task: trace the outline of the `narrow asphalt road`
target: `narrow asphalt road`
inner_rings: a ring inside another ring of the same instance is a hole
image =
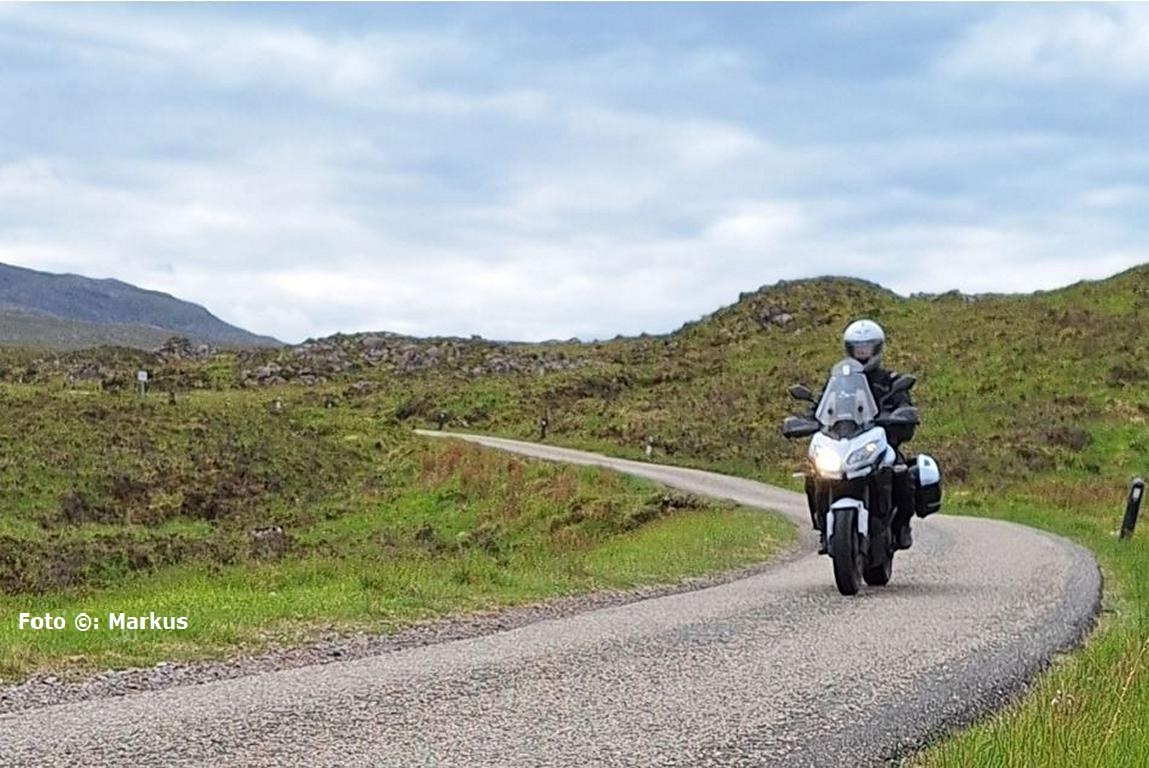
[[[1100,597],[1100,574],[1091,555],[1065,540],[1009,523],[939,515],[918,524],[915,549],[898,555],[892,585],[848,599],[837,595],[828,560],[812,554],[792,558],[761,574],[715,587],[540,622],[499,633],[360,659],[114,698],[33,709],[0,716],[0,765],[453,766],[861,766],[877,764],[1010,695],[1056,651],[1073,645],[1090,625]],[[606,465],[688,490],[779,511],[808,528],[802,496],[751,481],[492,438],[466,436],[482,444],[555,460]]]

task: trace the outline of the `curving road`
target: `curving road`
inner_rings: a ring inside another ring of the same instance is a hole
[[[455,766],[860,766],[877,764],[1002,701],[1027,681],[1056,651],[1072,646],[1090,626],[1099,601],[1101,576],[1091,555],[1066,540],[1009,523],[940,515],[918,524],[915,549],[899,554],[892,585],[845,599],[834,590],[829,561],[811,554],[791,558],[761,574],[718,586],[530,624],[510,631],[348,661],[120,697],[33,709],[0,716],[0,765]],[[455,436],[547,459],[605,465],[680,488],[779,511],[808,528],[803,496],[751,481],[488,437]]]

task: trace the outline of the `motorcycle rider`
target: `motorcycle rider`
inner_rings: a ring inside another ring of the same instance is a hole
[[[908,389],[898,392],[883,403],[900,374],[881,367],[881,361],[885,343],[885,334],[880,325],[870,319],[862,319],[850,323],[843,333],[843,342],[846,355],[863,365],[864,372],[876,401],[889,411],[895,410],[900,407],[913,405]],[[898,549],[909,549],[913,542],[911,524],[914,511],[914,498],[913,481],[908,471],[893,475],[893,498],[895,512],[891,527]],[[905,460],[898,446],[913,436],[913,427],[887,428],[887,440],[897,453],[902,464]]]

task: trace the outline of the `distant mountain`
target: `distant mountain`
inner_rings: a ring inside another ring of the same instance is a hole
[[[149,349],[156,347],[172,336],[182,336],[218,347],[269,347],[282,345],[277,339],[254,334],[224,322],[199,305],[177,299],[165,293],[147,290],[113,279],[94,279],[72,274],[53,274],[0,264],[0,344],[68,349],[105,344],[113,344]]]

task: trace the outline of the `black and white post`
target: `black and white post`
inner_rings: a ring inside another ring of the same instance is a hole
[[[1133,479],[1128,492],[1125,511],[1119,538],[1124,539],[1129,538],[1134,531],[1142,498],[1144,494],[1145,483],[1143,479],[1138,477]]]

